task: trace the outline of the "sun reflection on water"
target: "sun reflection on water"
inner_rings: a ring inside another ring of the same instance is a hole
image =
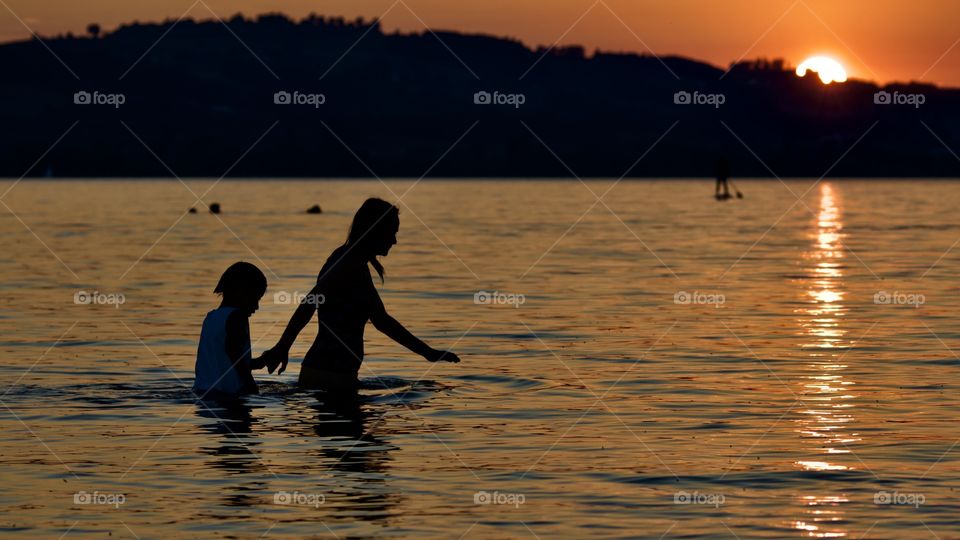
[[[804,271],[808,277],[805,304],[798,312],[802,338],[801,347],[809,351],[810,371],[799,393],[805,409],[798,422],[797,432],[814,446],[815,456],[795,462],[797,466],[807,471],[843,471],[851,468],[836,461],[837,457],[851,453],[848,445],[861,441],[859,434],[849,430],[855,418],[852,414],[853,382],[844,379],[845,364],[839,362],[850,345],[845,336],[848,332],[842,321],[848,310],[843,304],[846,293],[843,289],[843,226],[838,198],[831,186],[825,183],[821,185],[819,211],[812,236],[813,248],[803,255]],[[848,535],[834,523],[842,520],[842,505],[849,500],[841,494],[811,495],[802,497],[806,515],[793,523],[794,528],[805,532],[807,536],[824,538],[841,537]]]
[[[808,536],[826,538],[837,538],[846,536],[846,532],[840,531],[823,531],[823,525],[829,523],[842,521],[843,515],[839,509],[839,505],[850,501],[846,496],[805,496],[800,499],[806,508],[812,522],[799,520],[793,522],[794,528],[806,532]]]

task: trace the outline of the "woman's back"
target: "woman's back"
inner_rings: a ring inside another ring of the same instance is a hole
[[[317,283],[321,283],[320,293],[324,296],[317,300],[317,307],[319,331],[316,339],[304,359],[303,365],[310,368],[336,372],[356,374],[363,358],[363,336],[365,327],[378,303],[379,299],[366,262],[350,253],[347,246],[341,246],[330,255],[320,272]]]

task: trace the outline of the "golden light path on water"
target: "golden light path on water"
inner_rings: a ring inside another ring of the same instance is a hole
[[[814,248],[803,256],[806,273],[810,276],[804,307],[799,309],[802,340],[801,348],[808,352],[810,362],[807,367],[812,372],[807,375],[799,396],[803,408],[796,431],[815,444],[818,456],[795,462],[805,471],[843,471],[851,468],[836,461],[836,456],[850,453],[849,445],[860,440],[858,434],[848,429],[854,419],[851,388],[855,383],[845,379],[843,373],[847,366],[841,362],[849,345],[845,340],[847,331],[842,323],[848,309],[844,306],[843,273],[843,227],[839,201],[831,185],[824,183],[820,189],[820,205],[813,234]],[[842,505],[850,500],[843,494],[802,495],[802,502],[807,509],[807,518],[793,522],[796,529],[804,531],[811,537],[830,538],[848,536],[845,531],[835,526],[843,520]]]

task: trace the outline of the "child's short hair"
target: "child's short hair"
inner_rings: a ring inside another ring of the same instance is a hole
[[[267,290],[267,280],[264,274],[254,265],[245,261],[241,261],[233,264],[224,272],[214,290],[215,294],[232,294],[243,291],[252,290],[258,290],[261,295]]]

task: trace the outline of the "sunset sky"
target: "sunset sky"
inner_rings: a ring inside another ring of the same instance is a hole
[[[239,12],[250,15],[279,10],[297,19],[309,13],[370,18],[382,16],[385,30],[419,31],[424,27],[514,37],[530,45],[581,44],[592,49],[644,52],[648,50],[660,55],[681,55],[723,66],[741,58],[782,57],[794,66],[815,53],[839,59],[852,77],[883,82],[917,80],[960,87],[960,0],[491,0],[472,2],[457,0],[135,0],[0,0],[0,40],[7,41],[29,37],[27,26],[43,36],[66,32],[83,33],[88,23],[97,22],[109,30],[122,23],[138,20],[142,22],[187,16],[206,20],[212,16],[206,6],[223,18]]]

